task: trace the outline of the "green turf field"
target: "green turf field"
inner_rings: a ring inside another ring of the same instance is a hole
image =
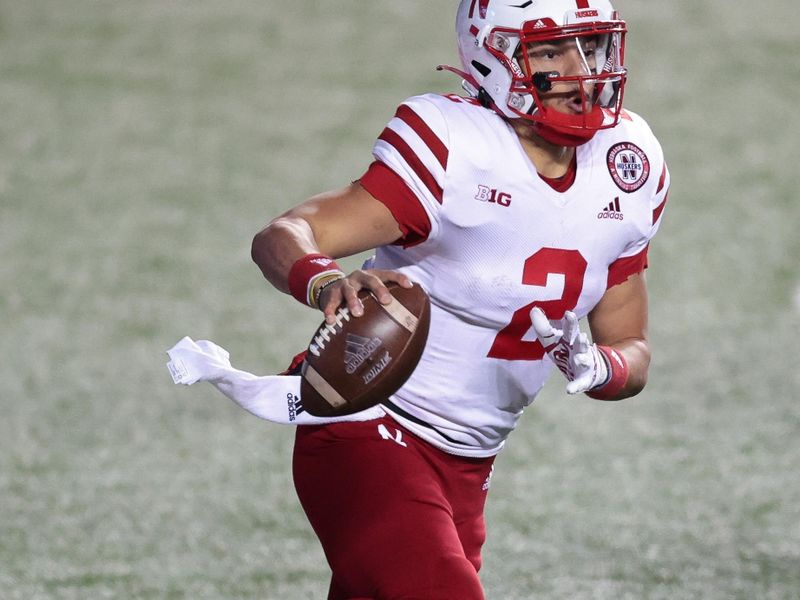
[[[457,80],[432,70],[440,62],[454,63],[453,0],[288,1],[268,0],[0,0],[0,544],[0,598],[7,600],[72,599],[319,599],[328,587],[325,560],[294,496],[289,469],[292,431],[251,418],[208,387],[176,388],[165,369],[165,350],[184,335],[213,340],[231,350],[236,366],[261,373],[274,372],[305,343],[319,317],[269,287],[249,260],[250,238],[271,217],[313,193],[351,181],[369,164],[371,144],[401,100],[420,91],[457,91]],[[800,234],[798,147],[800,76],[795,2],[767,0],[743,13],[726,0],[618,1],[630,27],[628,107],[647,116],[669,158],[674,183],[665,223],[651,251],[651,332],[655,355],[649,387],[640,397],[616,405],[566,397],[555,378],[499,458],[488,506],[489,535],[482,574],[489,599],[800,599]]]

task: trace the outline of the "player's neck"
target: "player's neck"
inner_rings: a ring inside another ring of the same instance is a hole
[[[517,134],[523,148],[539,174],[548,178],[558,178],[566,174],[570,167],[575,151],[574,147],[561,146],[550,143],[536,134],[531,127],[525,124],[511,121],[511,125]]]

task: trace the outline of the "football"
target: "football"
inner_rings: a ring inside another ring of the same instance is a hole
[[[393,301],[387,305],[380,304],[375,296],[363,289],[359,295],[364,307],[364,314],[356,319],[345,306],[337,311],[335,324],[329,325],[323,322],[315,332],[301,368],[301,394],[303,407],[309,414],[317,416],[335,416],[351,414],[371,407],[386,399],[404,384],[415,368],[425,347],[430,321],[430,302],[428,296],[418,284],[405,288],[391,282],[386,285],[393,297]]]

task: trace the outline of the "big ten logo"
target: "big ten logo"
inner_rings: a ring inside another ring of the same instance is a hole
[[[506,207],[510,206],[513,197],[510,194],[493,189],[479,184],[477,194],[475,197],[476,200],[483,202],[491,203]]]

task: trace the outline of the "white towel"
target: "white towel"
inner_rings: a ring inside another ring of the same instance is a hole
[[[223,348],[207,340],[195,341],[186,336],[166,352],[171,360],[166,364],[175,384],[191,385],[200,381],[209,382],[227,397],[255,416],[275,423],[298,425],[320,424],[345,421],[364,421],[379,418],[385,414],[380,405],[352,415],[337,417],[314,417],[303,410],[300,394],[301,376],[258,376],[233,368],[230,362],[230,354]]]

